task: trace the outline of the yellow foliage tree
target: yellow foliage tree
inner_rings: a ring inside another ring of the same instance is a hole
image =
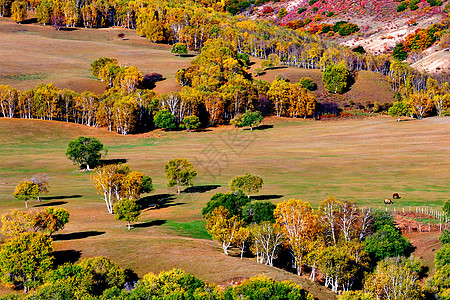
[[[276,222],[285,232],[294,257],[294,265],[297,270],[297,274],[301,275],[304,256],[307,254],[308,246],[314,239],[318,231],[318,217],[314,212],[310,204],[299,199],[290,199],[290,200],[278,203],[273,215],[276,217]]]

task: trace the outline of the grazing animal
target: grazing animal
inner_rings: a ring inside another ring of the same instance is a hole
[[[400,199],[401,198],[398,193],[394,193],[393,195],[393,199]]]
[[[392,200],[390,199],[385,199],[384,202],[384,204],[393,204]]]

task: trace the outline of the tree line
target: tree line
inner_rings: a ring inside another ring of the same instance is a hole
[[[427,271],[419,260],[409,255],[412,249],[411,245],[394,226],[393,217],[389,212],[368,210],[362,211],[354,203],[347,201],[341,202],[330,196],[320,203],[316,212],[309,203],[298,199],[290,199],[275,205],[268,201],[252,201],[241,189],[231,188],[235,192],[215,194],[202,211],[206,221],[206,227],[211,236],[220,243],[225,254],[230,255],[230,249],[236,249],[242,258],[244,254],[255,256],[257,262],[294,271],[300,275],[308,274],[311,280],[315,280],[319,273],[325,286],[337,293],[344,291],[340,299],[434,299],[434,294],[447,295],[450,287],[446,278],[450,252],[445,245],[436,255],[436,268],[440,271],[424,284],[419,283]],[[448,244],[449,230],[445,230],[440,240]],[[258,181],[246,179],[247,185]],[[234,178],[230,183],[238,182],[243,180]],[[445,205],[450,207],[450,199]],[[450,213],[447,207],[446,214]]]

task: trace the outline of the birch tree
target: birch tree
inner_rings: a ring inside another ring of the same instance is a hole
[[[251,236],[253,243],[251,248],[252,252],[256,255],[258,264],[259,263],[268,265],[273,266],[273,261],[276,257],[279,246],[283,243],[285,239],[285,235],[283,230],[279,226],[274,224],[270,222],[262,222],[259,224],[255,224],[250,227]]]
[[[229,217],[228,210],[222,207],[216,207],[211,213],[206,216],[206,227],[208,231],[214,239],[220,242],[223,250],[226,255],[229,255],[228,250],[231,245],[235,242],[236,236],[243,225],[243,223],[237,216],[233,216]]]

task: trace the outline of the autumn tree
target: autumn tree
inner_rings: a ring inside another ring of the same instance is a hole
[[[409,96],[407,101],[411,108],[412,112],[418,119],[422,119],[424,117],[432,110],[433,106],[432,98],[431,100],[426,93],[422,92],[415,92]]]
[[[277,257],[278,251],[279,246],[285,241],[285,234],[283,230],[277,225],[266,221],[264,221],[258,224],[254,224],[250,226],[250,231],[253,244],[252,244],[251,248],[252,252],[256,255],[257,262],[268,265],[273,266],[273,260]]]
[[[238,175],[236,176],[229,182],[229,186],[231,191],[235,191],[240,190],[247,194],[247,195],[250,199],[250,193],[258,193],[262,187],[263,183],[263,179],[259,176],[248,173],[243,174],[245,175]]]
[[[290,97],[290,86],[288,82],[282,79],[272,81],[270,85],[267,95],[272,102],[275,109],[276,116],[279,117],[285,114],[287,105],[288,105]]]
[[[1,229],[1,233],[5,236],[10,237],[15,237],[27,232],[31,232],[34,231],[34,213],[24,212],[17,210],[13,210],[2,215],[1,220],[2,225]]]
[[[375,272],[367,277],[364,286],[364,290],[368,292],[378,299],[394,299],[398,300],[403,299],[409,299],[413,300],[424,299],[424,296],[421,292],[418,275],[413,268],[411,268],[410,258],[398,257],[394,258],[388,258],[379,262],[375,271]]]
[[[53,249],[52,239],[48,236],[40,233],[25,233],[7,241],[3,244],[0,250],[0,270],[3,275],[2,278],[5,283],[13,284],[14,286],[23,288],[25,293],[31,288],[36,288],[42,281],[46,273],[51,269],[52,263],[52,258],[50,255]]]
[[[37,199],[37,198],[39,194],[39,189],[38,185],[37,185],[31,181],[28,181],[24,180],[17,185],[14,192],[14,197],[19,200],[21,201],[25,201],[25,205],[28,210],[27,200],[33,199]]]
[[[65,225],[69,222],[70,213],[64,208],[49,207],[41,211],[40,211],[34,215],[33,226],[38,229],[50,235],[55,232],[63,229]]]
[[[347,87],[350,75],[350,73],[344,61],[336,65],[332,64],[327,66],[323,71],[322,78],[326,88],[328,92],[333,93],[337,93],[342,94]]]
[[[168,179],[168,187],[177,186],[177,194],[180,194],[180,186],[191,186],[193,185],[192,181],[195,176],[197,176],[197,172],[194,169],[192,164],[187,159],[179,158],[175,158],[177,159],[170,160],[164,167],[167,179]]]
[[[95,138],[91,137],[85,137],[81,136],[76,139],[69,142],[68,147],[66,152],[66,156],[81,168],[84,169],[91,170],[91,167],[94,167],[99,164],[102,154],[106,155],[107,150],[99,140]]]
[[[332,245],[336,246],[338,239],[339,228],[338,225],[338,216],[341,203],[337,201],[335,197],[331,196],[326,199],[320,203],[319,208],[319,215],[321,222],[320,222],[324,228],[324,235],[326,235],[325,240]]]
[[[303,259],[307,253],[308,245],[316,236],[318,229],[318,218],[315,214],[310,204],[299,199],[291,199],[277,204],[274,214],[276,218],[276,222],[285,232],[294,260],[294,265],[297,270],[297,274],[301,276],[302,270],[302,266],[304,263]]]
[[[50,176],[49,176],[46,174],[36,174],[38,175],[34,175],[31,179],[32,182],[38,186],[39,190],[39,194],[37,198],[38,201],[40,201],[40,195],[44,193],[48,193],[49,184]]]
[[[36,17],[38,22],[44,25],[48,24],[50,23],[51,15],[51,4],[48,0],[44,0],[40,2],[36,9]]]
[[[26,3],[22,1],[17,1],[19,0],[12,2],[11,11],[11,17],[15,22],[20,23],[24,21],[27,17],[27,14]]]
[[[243,225],[243,222],[236,216],[230,216],[227,209],[220,206],[214,209],[211,213],[206,216],[206,227],[208,231],[214,239],[220,242],[224,252],[228,256],[228,251],[229,247],[235,242],[236,236]]]
[[[261,63],[261,67],[264,69],[271,69],[280,65],[280,59],[278,55],[274,53],[269,54],[269,55],[267,60],[263,60]]]
[[[125,282],[125,271],[121,268],[115,263],[106,257],[98,256],[99,257],[88,258],[81,260],[79,264],[83,273],[92,276],[93,280],[91,288],[92,292],[91,293],[95,295],[100,295],[107,289],[116,287],[121,288]]]
[[[129,231],[131,228],[131,222],[135,222],[139,219],[141,212],[140,206],[138,205],[134,199],[124,199],[117,203],[113,206],[113,210],[116,216],[115,217],[116,220],[122,220],[127,222],[127,226]]]

